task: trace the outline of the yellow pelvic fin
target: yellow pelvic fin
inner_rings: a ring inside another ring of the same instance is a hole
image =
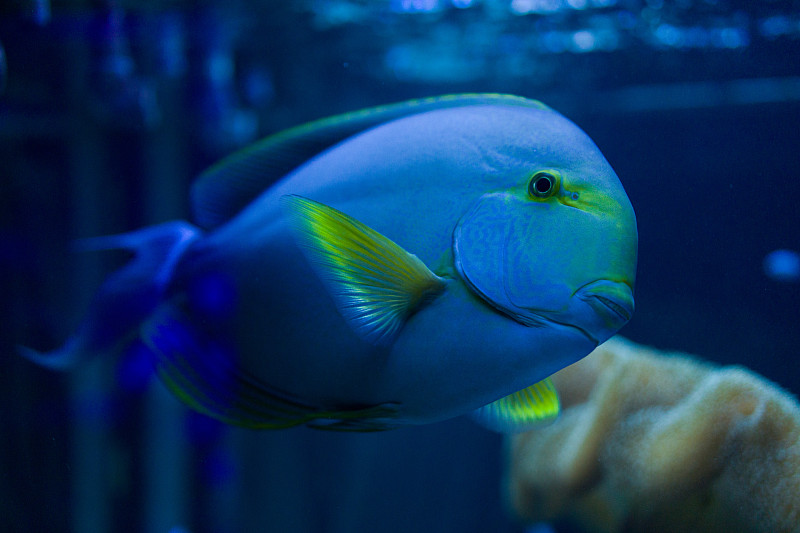
[[[473,412],[474,419],[482,425],[493,430],[503,432],[514,432],[529,429],[533,426],[541,425],[554,421],[560,410],[560,404],[557,392],[549,377],[537,383],[482,407]]]
[[[428,269],[423,262],[386,237],[342,212],[317,202],[295,195],[286,195],[280,200],[287,212],[298,243],[329,290],[339,311],[358,335],[370,343],[379,345],[391,343],[407,318],[423,303],[443,290],[445,282]]]

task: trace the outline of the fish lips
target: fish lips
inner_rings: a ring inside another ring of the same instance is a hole
[[[581,326],[587,331],[592,332],[592,336],[602,342],[614,334],[631,319],[635,307],[632,288],[628,283],[602,279],[584,285],[574,295],[587,304],[593,312],[593,316],[585,318],[587,323]]]
[[[597,345],[606,341],[621,329],[632,317],[634,309],[633,291],[628,283],[602,279],[588,283],[577,290],[569,300],[564,309],[556,310],[525,308],[518,308],[511,310],[496,306],[518,322],[530,326],[540,326],[547,323],[558,324],[576,329]]]

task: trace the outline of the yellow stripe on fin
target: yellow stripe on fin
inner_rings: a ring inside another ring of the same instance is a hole
[[[444,281],[431,272],[417,257],[407,252],[395,243],[362,223],[335,209],[296,195],[283,196],[281,201],[287,212],[297,240],[317,272],[326,284],[339,311],[360,337],[373,344],[388,344],[392,342],[403,323],[422,303],[444,289]]]
[[[541,425],[554,421],[560,410],[560,404],[557,392],[549,376],[540,382],[484,406],[473,412],[474,419],[482,425],[493,430],[503,432],[512,432],[525,430],[537,425]]]

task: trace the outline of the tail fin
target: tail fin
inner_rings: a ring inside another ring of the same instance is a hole
[[[115,351],[135,335],[140,325],[159,304],[178,260],[189,244],[200,235],[200,230],[186,222],[174,221],[125,234],[87,239],[79,242],[77,248],[84,251],[122,249],[133,251],[135,255],[130,262],[107,279],[94,297],[85,317],[75,333],[60,348],[47,352],[40,352],[23,346],[17,347],[20,354],[39,364],[52,369],[67,369],[94,355]]]

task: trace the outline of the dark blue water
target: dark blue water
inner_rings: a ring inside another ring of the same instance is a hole
[[[637,213],[640,243],[635,316],[621,333],[643,344],[686,351],[716,363],[745,365],[797,395],[800,383],[796,354],[800,341],[800,281],[771,276],[762,262],[775,249],[800,250],[800,220],[797,214],[800,168],[800,9],[795,2],[535,0],[312,0],[288,2],[123,2],[53,2],[25,0],[0,9],[0,284],[3,306],[0,324],[0,424],[6,437],[0,443],[0,531],[197,532],[522,531],[502,502],[502,439],[464,419],[375,435],[339,435],[299,429],[275,433],[235,431],[185,410],[154,381],[148,359],[134,349],[113,360],[96,361],[70,374],[51,373],[16,356],[15,344],[51,349],[66,337],[102,276],[125,257],[75,255],[68,250],[74,238],[113,233],[188,215],[188,185],[211,162],[261,136],[325,115],[415,97],[466,91],[506,92],[541,99],[574,120],[594,139],[621,178]]]

